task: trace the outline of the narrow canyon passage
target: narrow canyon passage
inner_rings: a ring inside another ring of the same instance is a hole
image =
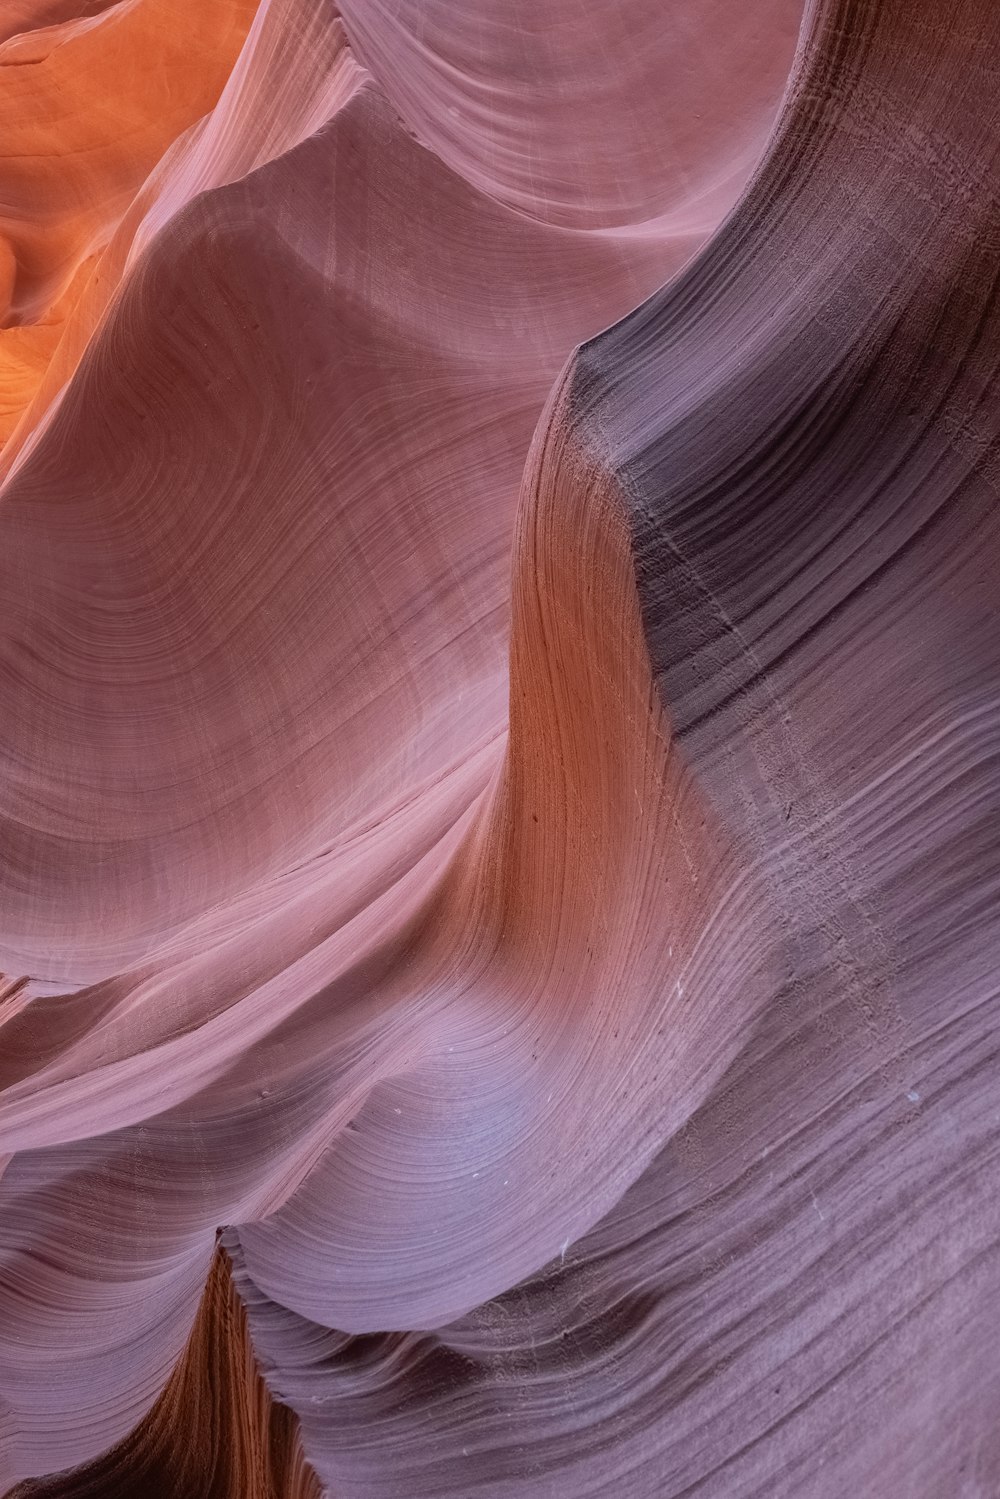
[[[1000,1363],[988,1314],[1000,1290],[997,1103],[1000,456],[1000,13],[985,0],[781,0],[534,0],[117,0],[14,0],[0,27],[0,1422],[0,1493],[224,1499],[764,1499],[988,1499],[1000,1490]]]

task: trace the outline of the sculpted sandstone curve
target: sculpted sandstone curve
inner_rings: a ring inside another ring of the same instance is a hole
[[[0,457],[0,1491],[28,1494],[516,1499],[991,1494],[1000,1482],[995,1420],[1000,1368],[985,1308],[1000,1290],[995,1149],[997,798],[1000,141],[995,90],[1000,18],[987,0],[836,0],[586,5],[294,0],[123,0],[111,5],[16,2],[0,48],[8,328],[0,335],[5,444]]]

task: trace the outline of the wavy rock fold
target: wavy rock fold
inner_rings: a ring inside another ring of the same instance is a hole
[[[446,0],[15,0],[0,41],[0,705],[0,1490],[27,1495],[166,1494],[215,1499],[499,1499],[988,1496],[1000,1487],[1000,1360],[987,1309],[1000,1294],[996,1099],[1000,753],[1000,114],[1000,14],[989,0],[793,0],[704,3]]]

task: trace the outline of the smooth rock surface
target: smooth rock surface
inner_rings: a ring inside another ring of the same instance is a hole
[[[986,0],[774,0],[584,5],[581,0],[261,0],[15,1],[0,40],[0,264],[7,314],[0,343],[0,1389],[0,1491],[374,1499],[990,1498],[1000,1490],[1000,1361],[989,1311],[1000,1295],[997,1066],[1000,686],[1000,12]]]

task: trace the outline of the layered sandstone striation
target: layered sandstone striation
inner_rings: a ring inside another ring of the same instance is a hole
[[[0,339],[0,1447],[0,1490],[25,1495],[167,1494],[208,1499],[496,1499],[988,1496],[1000,1487],[1000,1362],[986,1309],[1000,1293],[996,1139],[1000,477],[1000,13],[986,0],[777,0],[582,5],[581,0],[260,0],[16,1],[0,35],[0,248],[6,316]]]

